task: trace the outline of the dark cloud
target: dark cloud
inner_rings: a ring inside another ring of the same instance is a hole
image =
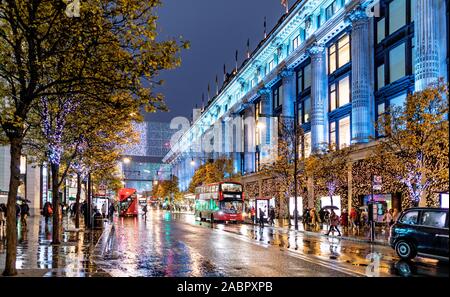
[[[202,92],[207,93],[208,82],[211,87],[211,93],[216,92],[215,79],[218,74],[220,88],[223,78],[223,67],[225,63],[228,73],[235,65],[235,50],[239,51],[239,64],[243,61],[246,54],[247,42],[250,38],[250,50],[254,49],[263,37],[264,27],[264,17],[267,17],[267,31],[269,32],[275,25],[284,12],[279,0],[163,0],[163,6],[158,9],[159,20],[158,25],[161,38],[182,36],[191,43],[191,48],[182,53],[182,64],[180,68],[162,73],[160,78],[165,80],[165,84],[160,90],[165,96],[170,112],[153,114],[147,114],[146,119],[154,121],[169,121],[176,116],[183,116],[190,117],[195,104],[201,105]]]

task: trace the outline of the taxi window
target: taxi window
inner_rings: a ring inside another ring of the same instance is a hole
[[[407,212],[401,217],[400,222],[404,224],[412,225],[416,225],[418,220],[418,216],[419,212],[417,211],[410,211],[408,212]]]
[[[432,211],[424,211],[421,217],[420,221],[420,225],[421,225],[438,228],[443,228],[445,227],[446,219],[446,212]]]

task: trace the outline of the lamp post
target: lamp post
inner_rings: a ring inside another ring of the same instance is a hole
[[[294,151],[295,149],[294,156],[294,224],[295,230],[298,230],[298,218],[297,199],[297,174],[298,152],[298,137],[297,133],[298,128],[297,117],[297,102],[298,101],[294,100]]]
[[[298,163],[298,137],[297,106],[297,102],[298,101],[294,100],[294,116],[288,116],[280,115],[280,117],[291,119],[293,119],[294,123],[293,122],[294,130],[294,185],[294,226],[297,231],[298,229],[298,216],[297,189],[298,181],[297,177]],[[274,115],[264,114],[259,114],[259,117],[271,117]],[[289,226],[291,226],[290,216],[290,212],[289,215]],[[262,124],[259,128],[265,128]],[[288,210],[289,208],[289,203],[288,205]]]

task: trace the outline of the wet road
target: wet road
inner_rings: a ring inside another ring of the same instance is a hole
[[[106,258],[96,262],[97,266],[113,276],[319,276],[343,277],[348,276],[448,276],[448,263],[430,259],[420,258],[411,262],[399,261],[390,247],[317,236],[278,230],[267,227],[263,229],[245,224],[213,224],[195,221],[193,215],[185,214],[174,214],[164,211],[154,210],[149,212],[146,221],[141,218],[116,218],[111,252]]]

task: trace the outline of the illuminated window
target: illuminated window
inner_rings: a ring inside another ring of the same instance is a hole
[[[384,129],[382,121],[382,116],[384,115],[385,111],[385,103],[381,103],[377,105],[377,119],[379,126],[377,131],[379,136],[383,136],[384,134]]]
[[[334,111],[332,110],[336,109],[336,85],[334,84],[333,83],[330,87],[330,96],[329,94],[330,102],[330,111]]]
[[[406,24],[406,0],[393,0],[393,1],[389,3],[389,34],[391,34],[395,32]]]
[[[328,48],[328,54],[329,74],[335,72],[336,70],[350,62],[350,38],[348,34],[347,34],[342,37],[335,43]]]
[[[329,110],[330,112],[337,108],[341,107],[349,103],[350,103],[350,78],[349,76],[345,76],[345,77],[330,85],[329,96]]]
[[[333,1],[332,4],[331,4],[327,7],[325,11],[326,19],[327,20],[328,20],[333,16],[336,11],[336,7],[337,7],[336,1]]]
[[[310,121],[311,103],[311,101],[309,97],[308,97],[303,100],[304,109],[304,123],[306,123]]]
[[[330,144],[336,144],[336,124],[335,122],[331,122],[330,125]]]
[[[293,50],[294,50],[299,46],[300,42],[300,35],[297,35],[293,40]]]
[[[350,133],[350,117],[348,116],[339,120],[339,148],[342,148],[350,145],[351,136]]]
[[[297,86],[296,84],[297,90],[297,94],[300,94],[311,86],[311,64],[308,64],[308,65],[297,71]]]
[[[408,94],[404,93],[400,95],[390,99],[389,103],[392,109],[393,106],[399,107],[401,107],[403,108],[406,101],[407,95]]]
[[[350,40],[349,35],[345,35],[345,36],[341,38],[338,42],[338,68],[339,68],[346,64],[350,61]]]
[[[377,89],[384,87],[385,83],[385,68],[383,63],[382,65],[378,66],[377,69]]]
[[[272,71],[275,65],[275,64],[274,60],[271,60],[268,65],[268,72]]]
[[[304,89],[306,89],[310,87],[311,85],[311,64],[307,64],[309,65],[305,66],[303,75],[304,77]]]
[[[304,154],[305,158],[308,158],[310,156],[311,152],[311,132],[308,132],[304,134],[304,143],[303,141],[304,147]]]
[[[283,87],[281,84],[280,86],[273,89],[273,109],[276,109],[281,106],[282,102],[283,91]]]
[[[394,48],[389,51],[389,64],[390,78],[389,82],[391,83],[405,76],[405,66],[406,68],[405,61],[405,43],[403,43],[398,46]]]
[[[329,48],[329,72],[330,74],[334,72],[336,69],[336,45],[334,45]]]
[[[380,43],[385,37],[385,18],[381,18],[377,23],[377,43]]]

